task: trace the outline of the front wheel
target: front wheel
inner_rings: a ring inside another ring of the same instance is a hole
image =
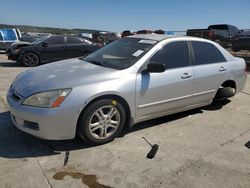
[[[112,99],[103,99],[93,103],[86,108],[83,112],[80,117],[78,125],[78,133],[82,139],[90,143],[95,144],[104,144],[113,140],[117,136],[118,136],[123,129],[125,123],[126,117],[124,108],[120,102],[116,100]]]
[[[22,64],[23,64],[28,67],[33,67],[39,65],[39,58],[35,53],[29,52],[27,53],[25,53],[22,58],[21,60]]]

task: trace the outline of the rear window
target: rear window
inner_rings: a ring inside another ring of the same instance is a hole
[[[15,30],[13,29],[5,29],[1,30],[1,31],[3,35],[4,40],[9,41],[17,40],[17,36]]]
[[[225,62],[226,60],[224,56],[221,53],[214,45],[209,43],[196,41],[192,41],[192,45],[194,52],[195,65],[211,64],[212,63]]]
[[[212,25],[208,27],[208,29],[212,29],[221,30],[228,30],[228,26],[226,25]]]

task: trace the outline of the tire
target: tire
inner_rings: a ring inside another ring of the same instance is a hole
[[[222,87],[224,88],[219,88],[219,89],[215,97],[215,101],[227,99],[234,96],[236,92],[236,90],[234,88],[230,87]]]
[[[111,99],[102,99],[89,105],[82,113],[79,118],[77,131],[80,137],[85,141],[92,144],[98,145],[107,143],[111,141],[120,134],[123,129],[125,125],[126,116],[124,107],[122,105],[119,101]]]
[[[27,53],[25,53],[22,58],[21,60],[22,64],[28,67],[33,67],[38,66],[40,62],[39,58],[35,53],[29,52]]]

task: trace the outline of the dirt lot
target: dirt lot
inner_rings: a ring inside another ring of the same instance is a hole
[[[79,140],[61,141],[44,141],[21,132],[12,126],[5,100],[5,95],[10,84],[18,73],[27,69],[7,60],[4,55],[0,55],[0,170],[0,187],[42,187],[106,187],[188,187],[192,188],[209,187],[231,188],[238,187],[250,188],[250,87],[250,75],[245,90],[229,100],[198,109],[141,123],[111,143],[95,147],[89,147]],[[159,150],[154,159],[147,159],[146,156],[151,147],[141,137],[145,137],[151,142],[159,145]],[[69,154],[68,164],[64,167],[65,154]]]

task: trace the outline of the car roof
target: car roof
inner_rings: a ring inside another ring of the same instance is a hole
[[[169,36],[161,34],[137,34],[135,35],[127,36],[130,38],[137,38],[146,39],[160,41],[168,38],[172,38],[176,36]]]
[[[192,40],[206,42],[214,43],[211,41],[203,38],[188,36],[175,36],[160,34],[137,34],[135,35],[127,36],[130,38],[138,38],[152,40],[158,41],[162,41],[166,39],[175,39],[173,38],[177,39]]]

